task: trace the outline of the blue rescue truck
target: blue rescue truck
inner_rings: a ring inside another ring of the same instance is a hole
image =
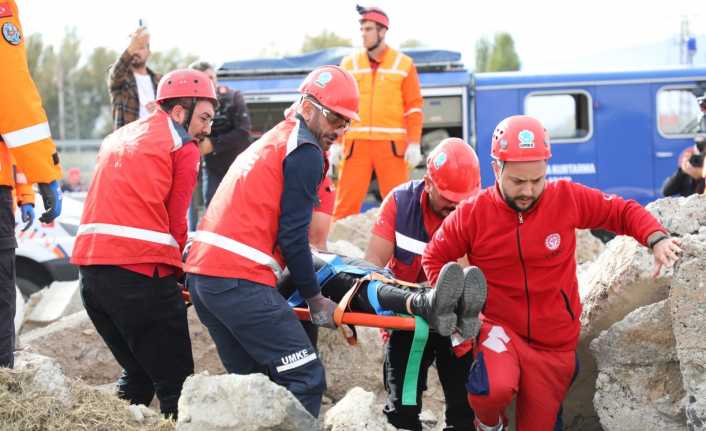
[[[677,159],[683,150],[693,144],[693,138],[699,130],[700,110],[695,99],[706,91],[706,67],[681,67],[635,71],[550,74],[531,74],[519,72],[487,73],[469,73],[462,64],[460,52],[415,49],[403,51],[413,58],[419,72],[424,102],[423,152],[427,154],[442,139],[450,136],[463,138],[475,147],[481,161],[483,187],[494,182],[490,162],[490,144],[493,131],[498,122],[509,115],[526,114],[540,118],[551,134],[553,155],[549,167],[549,178],[566,178],[645,203],[661,197],[661,184],[677,168]],[[334,48],[294,57],[227,62],[217,71],[220,83],[241,91],[251,112],[254,139],[282,120],[282,112],[298,98],[297,88],[307,73],[319,65],[339,64],[343,56],[351,52],[353,48]],[[424,167],[421,163],[412,176],[418,178],[423,175]]]

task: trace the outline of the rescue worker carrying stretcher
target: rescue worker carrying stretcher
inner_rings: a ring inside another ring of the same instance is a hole
[[[165,75],[159,83],[156,99],[158,108],[146,117],[127,124],[106,137],[100,146],[95,174],[87,196],[70,263],[79,265],[81,294],[88,316],[124,371],[118,384],[118,395],[132,404],[149,405],[156,392],[163,415],[176,419],[179,398],[184,380],[194,371],[194,366],[185,307],[176,281],[183,276],[181,254],[187,239],[186,214],[197,179],[199,160],[198,142],[209,134],[217,103],[215,88],[206,74],[195,70],[175,70]]]
[[[637,203],[569,181],[546,181],[548,161],[552,155],[548,132],[538,120],[528,116],[519,115],[506,118],[496,126],[492,139],[492,156],[496,184],[460,204],[436,232],[424,251],[422,264],[430,282],[434,282],[447,263],[465,256],[471,265],[478,265],[487,280],[487,301],[481,317],[483,323],[474,350],[475,359],[467,383],[470,403],[476,415],[476,429],[480,431],[500,431],[507,426],[505,410],[516,397],[516,428],[525,431],[561,429],[561,404],[578,369],[576,351],[581,327],[580,318],[582,310],[576,273],[576,229],[600,228],[630,236],[653,251],[656,265],[656,276],[662,266],[672,266],[681,252],[679,244],[654,217]]]
[[[326,384],[323,366],[295,314],[274,287],[285,266],[291,270],[293,282],[310,309],[313,323],[321,326],[334,327],[333,314],[337,305],[320,293],[309,248],[308,232],[319,186],[328,168],[324,153],[358,117],[359,94],[355,80],[347,71],[335,66],[322,66],[311,72],[299,88],[302,97],[297,105],[287,111],[283,120],[236,158],[217,190],[193,238],[193,244],[186,259],[187,287],[198,315],[214,340],[220,357],[227,371],[234,374],[266,373],[275,382],[287,388],[313,416],[318,416]]]

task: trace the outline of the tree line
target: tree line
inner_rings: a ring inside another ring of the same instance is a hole
[[[107,82],[109,66],[115,62],[121,53],[105,47],[97,47],[82,61],[81,43],[75,28],[68,28],[58,48],[44,42],[41,34],[31,34],[26,40],[29,69],[41,95],[53,136],[58,139],[82,139],[101,138],[110,132],[112,127],[110,101]],[[476,72],[514,70],[519,70],[521,64],[514,47],[514,41],[509,33],[497,33],[492,42],[485,37],[477,41],[475,48]],[[327,30],[315,35],[306,35],[299,51],[294,53],[284,53],[270,47],[261,50],[260,57],[277,57],[290,54],[300,54],[330,47],[353,46],[352,41]],[[161,73],[185,66],[197,59],[197,55],[181,52],[177,47],[161,52],[152,52],[148,64],[151,69]],[[413,39],[400,43],[402,48],[416,48],[424,46],[423,42]]]

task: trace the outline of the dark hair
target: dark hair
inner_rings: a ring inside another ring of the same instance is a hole
[[[198,61],[191,63],[188,68],[191,69],[198,70],[204,72],[209,69],[211,69],[215,70],[214,66],[210,63],[206,61]]]
[[[189,97],[182,97],[180,98],[175,98],[167,99],[163,100],[160,104],[161,107],[165,112],[170,113],[175,106],[180,105],[186,110],[192,109],[192,102],[193,98]],[[218,107],[217,103],[213,99],[207,98],[196,98],[196,103],[202,101],[206,101],[210,102],[213,106],[215,111]]]

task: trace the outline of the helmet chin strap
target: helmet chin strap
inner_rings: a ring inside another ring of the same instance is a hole
[[[185,119],[182,125],[187,133],[188,134],[190,124],[195,108],[197,101],[197,97],[196,99],[195,97],[191,99],[191,104],[190,108],[186,110],[186,114]]]

